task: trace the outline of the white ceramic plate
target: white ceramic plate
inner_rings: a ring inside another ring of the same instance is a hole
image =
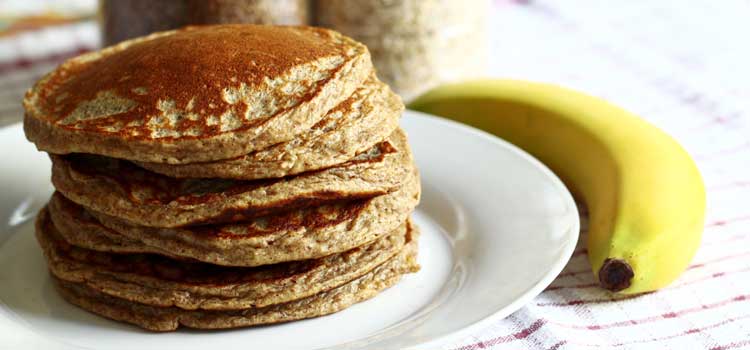
[[[52,288],[41,253],[33,237],[32,218],[51,193],[48,158],[25,140],[20,125],[0,129],[0,161],[3,169],[0,175],[0,220],[0,337],[3,345],[12,348],[89,349],[277,349],[360,348],[377,349],[432,348],[451,338],[465,336],[494,320],[501,319],[518,309],[542,291],[565,266],[577,241],[579,225],[576,207],[564,185],[542,164],[508,143],[475,129],[438,118],[407,111],[402,123],[408,134],[422,175],[423,199],[413,218],[423,231],[419,251],[420,273],[407,276],[397,285],[370,300],[329,316],[277,325],[226,331],[183,331],[155,334],[89,314],[64,302]]]

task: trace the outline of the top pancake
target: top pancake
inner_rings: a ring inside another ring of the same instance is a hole
[[[374,74],[346,100],[329,111],[327,115],[309,130],[286,142],[279,143],[243,156],[225,160],[176,165],[170,164],[137,162],[142,167],[171,177],[186,178],[214,178],[250,180],[266,178],[276,178],[330,167],[347,161],[385,139],[397,128],[399,119],[404,107],[400,97],[391,91],[387,85],[379,81]]]
[[[80,152],[146,162],[180,164],[233,158],[289,140],[318,122],[328,111],[349,97],[373,71],[368,51],[363,45],[336,32],[319,28],[242,25],[217,25],[163,32],[131,40],[69,60],[37,82],[24,98],[25,117],[24,126],[27,137],[41,150],[60,154]]]

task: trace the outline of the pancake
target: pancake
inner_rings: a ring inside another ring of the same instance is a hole
[[[263,307],[233,310],[186,310],[175,307],[158,307],[133,302],[107,295],[83,284],[65,281],[52,277],[61,296],[69,302],[89,311],[111,319],[130,323],[152,331],[172,331],[181,326],[204,329],[234,328],[291,321],[321,316],[339,311],[357,303],[373,297],[383,290],[397,283],[403,274],[415,272],[419,269],[416,259],[417,249],[417,240],[412,240],[397,255],[361,277],[333,289],[290,302]]]
[[[292,139],[318,122],[328,111],[348,98],[373,72],[369,54],[365,46],[334,31],[311,27],[240,25],[216,25],[191,27],[149,35],[70,59],[38,81],[25,97],[23,103],[25,109],[24,128],[26,135],[40,150],[58,154],[88,153],[138,161],[177,164],[218,160],[237,157]]]
[[[270,214],[275,212],[340,200],[371,197],[392,192],[402,185],[412,168],[412,158],[405,133],[398,128],[389,139],[376,145],[370,150],[339,166],[286,178],[250,181],[215,179],[177,179],[157,174],[138,167],[127,161],[92,155],[78,154],[62,156],[52,154],[52,181],[57,190],[75,202],[99,212],[124,219],[133,224],[157,227],[175,227],[198,224],[234,222]]]
[[[63,238],[87,248],[107,251],[157,253],[174,257],[188,258],[219,265],[234,266],[256,266],[291,261],[317,258],[346,251],[373,241],[393,231],[403,223],[419,201],[420,190],[419,179],[415,171],[401,189],[392,193],[372,198],[333,203],[315,207],[308,207],[257,218],[242,223],[174,228],[157,228],[133,225],[121,219],[93,211],[88,211],[58,194],[54,195],[49,205],[51,217]]]
[[[403,108],[401,100],[384,84],[378,81],[373,75],[365,84],[355,91],[353,95],[330,111],[326,116],[308,131],[300,134],[294,139],[233,159],[219,161],[177,165],[137,162],[141,167],[172,177],[242,179],[247,180],[282,177],[330,167],[347,161],[388,137],[398,125],[398,121]]]
[[[36,230],[37,239],[44,252],[51,273],[62,280],[83,284],[104,294],[139,303],[163,307],[175,306],[184,309],[211,309],[226,310],[259,307],[282,303],[302,298],[337,287],[365,274],[394,256],[401,250],[407,240],[416,234],[410,223],[406,223],[390,234],[372,243],[341,253],[317,259],[248,268],[226,267],[197,262],[175,260],[155,254],[118,254],[94,251],[72,245],[61,236],[44,208],[37,217]]]
[[[175,255],[171,251],[148,245],[120,234],[104,226],[81,206],[67,199],[58,192],[54,192],[46,208],[58,234],[66,241],[75,246],[97,251],[119,253],[153,253],[169,257],[176,260],[195,260],[191,258]]]

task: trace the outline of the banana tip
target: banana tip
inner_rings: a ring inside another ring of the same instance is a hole
[[[633,268],[624,260],[608,258],[604,262],[598,273],[599,282],[602,287],[613,292],[617,292],[626,289],[631,285],[631,281],[634,276]]]

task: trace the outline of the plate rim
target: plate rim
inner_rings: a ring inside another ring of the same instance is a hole
[[[568,227],[565,234],[572,235],[563,248],[559,259],[554,263],[543,277],[513,302],[480,320],[466,326],[456,331],[439,336],[417,345],[408,347],[407,349],[416,349],[420,347],[436,347],[464,338],[487,327],[491,323],[502,319],[519,310],[539,295],[554,281],[570,260],[580,237],[580,214],[572,194],[559,177],[541,161],[519,147],[499,137],[478,128],[443,117],[413,110],[407,108],[403,114],[412,118],[428,120],[434,123],[439,123],[455,129],[459,129],[472,135],[486,140],[516,154],[542,172],[551,180],[568,203],[575,212],[572,226]]]

